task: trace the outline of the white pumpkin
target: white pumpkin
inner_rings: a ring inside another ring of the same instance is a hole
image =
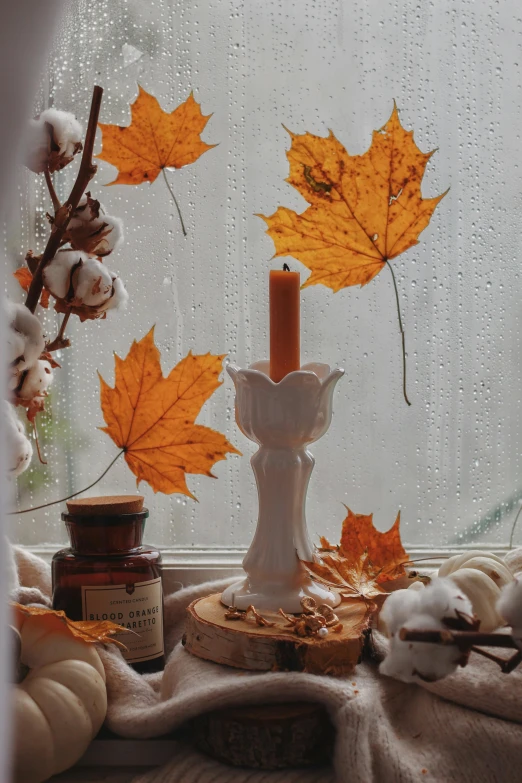
[[[14,619],[21,638],[21,664],[29,670],[26,676],[14,689],[14,783],[41,783],[53,775],[71,767],[83,754],[103,723],[107,707],[107,700],[104,669],[95,647],[74,636],[58,617],[50,615],[26,615],[15,607]]]
[[[504,562],[513,574],[514,575],[520,574],[522,571],[522,547],[517,547],[517,548],[509,550],[506,554],[504,558]]]
[[[449,577],[465,594],[471,601],[474,613],[480,621],[480,629],[485,632],[491,632],[505,623],[497,611],[496,606],[502,588],[514,580],[513,574],[500,557],[490,553],[477,550],[471,550],[464,553],[450,558],[443,563],[438,573],[438,577]]]

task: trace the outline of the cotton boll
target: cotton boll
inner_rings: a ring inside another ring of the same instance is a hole
[[[74,296],[73,303],[86,305],[92,307],[98,308],[105,303],[112,296],[113,282],[110,271],[99,261],[96,258],[88,257],[73,275]]]
[[[10,363],[15,365],[14,370],[17,374],[31,367],[37,360],[45,347],[45,341],[41,324],[38,318],[23,305],[7,302],[7,318],[10,329],[7,336],[8,352]]]
[[[123,221],[119,218],[100,213],[98,217],[93,217],[87,220],[78,217],[71,220],[67,231],[67,238],[73,248],[101,257],[107,256],[123,242]],[[82,213],[88,211],[84,209]]]
[[[71,162],[75,154],[82,149],[82,127],[72,114],[58,110],[54,108],[46,109],[36,120],[30,121],[27,137],[27,145],[26,164],[33,172],[40,173],[47,168],[52,172],[59,170]]]
[[[391,593],[386,600],[380,613],[379,620],[383,622],[388,636],[396,634],[401,629],[411,616],[419,612],[420,602],[420,591],[409,588]]]
[[[512,628],[515,639],[522,640],[522,580],[519,576],[511,583],[505,586],[502,591],[497,604],[497,610],[499,613]]]
[[[128,295],[121,280],[104,265],[102,261],[95,257],[75,250],[60,250],[44,271],[44,283],[57,300],[55,309],[59,312],[71,312],[79,316],[82,321],[104,317],[108,309],[124,309],[128,300]]]
[[[10,364],[14,362],[24,354],[25,340],[22,334],[11,328],[7,332],[5,342],[7,349],[7,359]]]
[[[126,308],[129,299],[129,295],[120,277],[112,275],[113,293],[111,297],[100,309],[107,310],[114,309],[118,309],[122,310]]]
[[[407,682],[417,682],[422,681],[433,682],[441,679],[453,673],[461,662],[462,654],[456,645],[441,645],[423,642],[402,641],[398,635],[394,635],[390,642],[390,652],[380,666],[380,673]],[[440,631],[446,628],[442,622],[427,614],[415,614],[404,624],[403,628]]]
[[[58,251],[54,257],[45,268],[43,272],[44,285],[56,299],[62,299],[66,297],[70,290],[71,286],[71,276],[74,268],[83,263],[84,258],[83,254],[73,250],[63,249]]]
[[[77,121],[73,114],[53,108],[49,108],[42,113],[39,118],[39,122],[47,123],[53,127],[53,140],[59,148],[60,154],[71,159],[81,146],[83,131],[81,124]]]
[[[17,477],[27,469],[30,463],[33,451],[32,446],[25,433],[24,426],[17,416],[15,410],[12,405],[6,401],[2,401],[3,404],[2,413],[4,420],[4,433],[6,448],[8,471],[8,475],[12,477]]]
[[[461,615],[471,620],[473,617],[473,610],[471,602],[467,597],[454,583],[450,578],[437,578],[432,580],[430,584],[420,595],[420,611],[440,621],[451,618],[457,620]]]
[[[18,394],[18,398],[22,401],[30,402],[37,398],[42,398],[46,396],[48,389],[52,383],[53,379],[53,373],[51,365],[47,360],[39,360],[28,370]]]

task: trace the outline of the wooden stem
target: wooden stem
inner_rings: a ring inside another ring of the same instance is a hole
[[[65,348],[70,346],[70,340],[64,337],[64,332],[71,314],[71,310],[64,315],[58,334],[54,339],[54,340],[47,344],[45,349],[48,353]]]
[[[518,651],[514,655],[507,659],[502,658],[478,647],[474,646],[470,648],[471,651],[496,663],[500,668],[503,673],[509,673],[515,669],[518,666],[522,659],[522,652]]]
[[[498,633],[485,633],[478,631],[464,631],[450,630],[434,631],[412,630],[402,628],[399,633],[399,638],[404,641],[424,642],[445,645],[455,645],[464,650],[468,650],[475,646],[483,646],[501,648],[518,648],[512,636]]]
[[[44,172],[46,182],[53,205],[54,211],[56,215],[61,206],[61,204],[57,196],[51,176],[48,168],[46,168]]]
[[[43,272],[48,263],[53,259],[58,249],[71,217],[96,170],[92,162],[92,157],[103,91],[102,87],[94,86],[87,131],[80,166],[77,177],[67,201],[61,206],[56,215],[50,236],[32,280],[25,303],[27,308],[34,313],[38,304],[43,287]]]

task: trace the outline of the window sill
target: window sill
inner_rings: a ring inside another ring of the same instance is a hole
[[[191,549],[162,549],[164,577],[166,592],[175,591],[183,586],[240,575],[242,571],[241,563],[246,553],[246,549],[207,548]],[[453,555],[475,548],[481,548],[481,544],[474,547],[466,546],[451,548],[414,548],[409,551],[411,561],[420,571],[432,573],[438,569],[444,560]],[[30,551],[49,562],[58,547],[46,545],[38,547],[30,547]],[[507,551],[507,547],[491,547],[486,544],[482,547],[502,557]]]

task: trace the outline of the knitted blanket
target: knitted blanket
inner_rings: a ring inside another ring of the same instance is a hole
[[[181,743],[173,743],[173,756],[169,764],[136,777],[133,783],[296,783],[449,783],[519,783],[522,779],[522,668],[505,676],[494,663],[473,654],[467,667],[438,683],[420,686],[402,683],[379,675],[376,665],[362,663],[351,677],[343,679],[296,673],[249,673],[213,664],[193,657],[180,645],[186,606],[195,598],[223,589],[224,582],[188,587],[165,598],[165,621],[168,658],[165,672],[141,676],[128,666],[117,649],[104,647],[100,652],[106,670],[109,701],[107,727],[125,738],[150,738],[170,732],[194,716],[231,705],[303,701],[324,703],[338,732],[331,769],[261,772],[227,767],[194,752]],[[50,566],[21,548],[15,548],[16,567],[12,576],[12,596],[16,601],[50,604]],[[385,652],[386,640],[377,635],[376,644]]]

